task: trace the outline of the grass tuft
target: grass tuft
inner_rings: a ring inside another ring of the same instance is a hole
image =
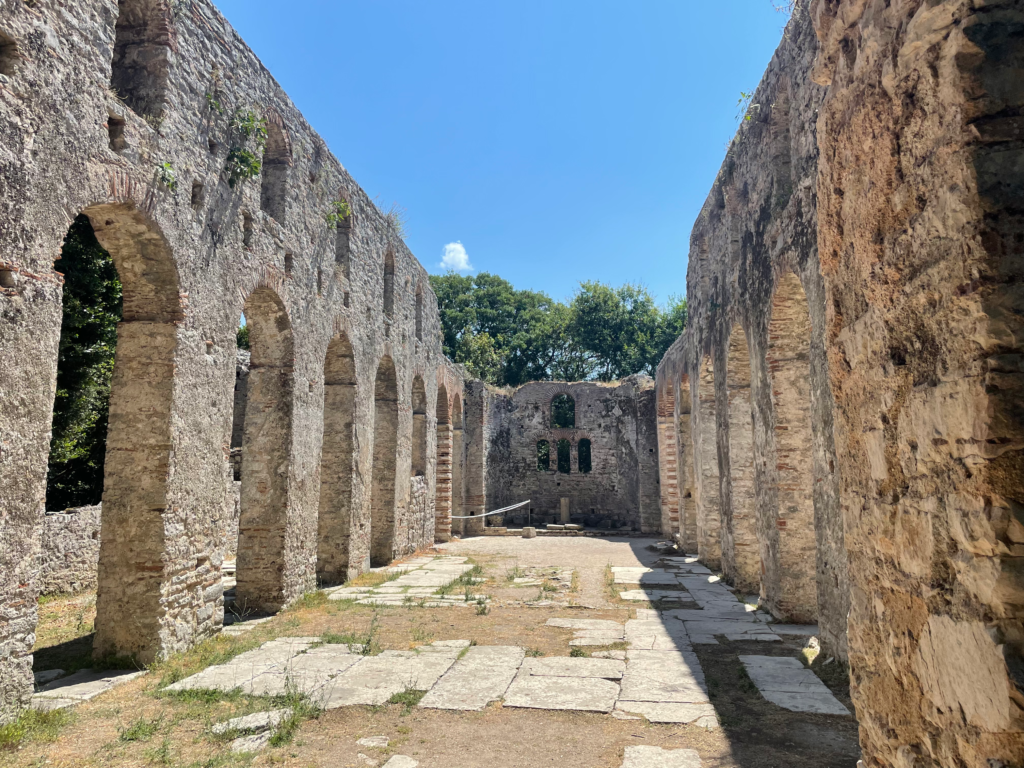
[[[56,740],[62,729],[73,720],[73,714],[70,710],[62,709],[47,711],[42,711],[31,709],[24,709],[18,715],[16,719],[5,725],[0,726],[0,750],[14,750],[23,743],[32,741],[39,742],[50,742]]]
[[[123,743],[136,742],[145,742],[158,732],[163,723],[163,715],[153,720],[149,720],[140,717],[125,728],[118,727],[118,740]]]

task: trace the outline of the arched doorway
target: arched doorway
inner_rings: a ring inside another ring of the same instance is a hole
[[[436,428],[437,450],[435,520],[435,541],[439,543],[450,541],[452,529],[452,465],[453,433],[447,388],[442,383],[438,388],[436,408],[437,427]]]
[[[317,576],[319,583],[336,584],[346,581],[350,572],[349,549],[351,535],[354,461],[354,430],[357,383],[353,349],[346,335],[340,332],[334,336],[328,347],[324,367],[324,431],[320,473],[321,483],[319,502]]]
[[[745,332],[741,324],[735,324],[729,339],[726,376],[728,403],[728,462],[729,504],[723,510],[723,566],[726,578],[738,589],[746,593],[759,594],[761,565],[757,538],[753,434],[751,407],[751,378],[749,352]]]
[[[794,621],[813,622],[817,617],[816,572],[816,542],[813,495],[813,440],[811,414],[810,369],[811,325],[807,299],[799,278],[794,272],[787,272],[779,278],[773,297],[766,358],[771,385],[777,472],[778,505],[775,526],[778,532],[777,546],[765,563],[765,596],[772,614]]]
[[[245,302],[243,310],[249,332],[250,360],[242,444],[240,507],[237,564],[236,609],[242,611],[278,611],[293,596],[285,594],[284,575],[285,539],[288,507],[294,376],[294,356],[291,323],[283,302],[271,288],[261,287],[253,291]]]
[[[371,503],[371,545],[370,550],[371,568],[389,564],[394,556],[396,497],[398,406],[397,375],[394,364],[390,357],[385,356],[380,362],[375,379],[375,403]]]

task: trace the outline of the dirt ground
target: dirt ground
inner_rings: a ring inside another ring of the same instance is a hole
[[[240,638],[220,637],[153,667],[150,674],[78,707],[60,727],[30,731],[17,748],[0,749],[0,766],[186,766],[197,768],[246,765],[345,768],[383,764],[391,754],[410,755],[426,768],[619,768],[626,745],[696,748],[707,768],[854,768],[859,755],[855,718],[791,713],[764,700],[751,683],[737,657],[747,653],[801,657],[806,638],[792,638],[783,643],[727,642],[696,647],[722,727],[711,731],[692,725],[655,725],[642,720],[619,720],[609,715],[504,708],[498,703],[476,713],[425,710],[401,704],[337,709],[304,718],[290,735],[255,756],[232,755],[227,739],[213,735],[210,726],[227,718],[289,703],[251,697],[217,694],[166,695],[159,688],[276,636],[333,634],[359,642],[370,640],[381,649],[406,649],[437,640],[466,639],[481,645],[520,645],[535,655],[569,655],[572,631],[544,625],[553,616],[624,620],[635,616],[635,607],[617,599],[607,579],[608,565],[650,565],[659,557],[644,539],[537,538],[532,540],[488,537],[452,542],[443,552],[468,556],[484,570],[487,581],[472,588],[493,598],[489,613],[479,615],[474,608],[369,607],[329,601],[315,594]],[[35,669],[86,664],[92,629],[91,597],[51,599],[42,604]],[[510,579],[524,568],[574,567],[574,590],[560,598],[571,606],[522,607],[523,601],[539,597],[538,586],[516,587]],[[850,705],[845,675],[837,663],[822,667],[820,658],[814,666],[843,704]],[[384,750],[356,745],[359,737],[387,735],[392,743]]]

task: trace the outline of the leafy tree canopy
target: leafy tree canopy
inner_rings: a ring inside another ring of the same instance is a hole
[[[684,329],[686,321],[686,298],[671,297],[666,308],[659,307],[645,287],[627,284],[616,289],[599,282],[583,282],[568,305],[553,300],[544,293],[516,289],[507,281],[488,272],[466,277],[453,272],[429,278],[439,302],[445,354],[465,366],[471,374],[495,385],[517,386],[533,380],[614,380],[635,373],[653,374],[664,353]]]
[[[46,506],[50,511],[97,503],[101,500],[110,387],[117,337],[117,325],[122,315],[122,289],[113,260],[97,241],[88,218],[82,214],[72,223],[56,268],[64,274],[62,327],[59,345],[57,382],[48,473]]]

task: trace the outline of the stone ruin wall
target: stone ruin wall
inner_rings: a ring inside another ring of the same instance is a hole
[[[463,389],[462,373],[442,357],[437,307],[423,267],[212,4],[203,0],[83,0],[74,4],[0,1],[0,422],[0,616],[0,719],[31,692],[31,657],[39,583],[33,576],[39,554],[61,309],[60,249],[70,224],[83,211],[119,269],[125,294],[113,383],[98,583],[96,652],[132,654],[145,662],[187,647],[219,630],[223,613],[220,574],[233,495],[230,457],[238,319],[244,309],[254,342],[247,415],[257,421],[244,435],[237,587],[240,601],[272,610],[286,604],[325,578],[341,579],[366,567],[372,548],[384,559],[434,542],[433,500],[439,436]],[[267,118],[269,129],[262,176],[230,186],[224,169],[229,150],[243,141],[230,122],[237,109]],[[332,230],[324,218],[342,198],[352,207],[350,218]]]
[[[848,657],[865,765],[870,768],[991,767],[1024,765],[1024,494],[1024,414],[1021,410],[1024,231],[1019,202],[1024,196],[1024,4],[1017,0],[926,2],[815,0],[797,10],[694,229],[688,274],[691,324],[664,358],[657,375],[663,521],[681,541],[746,588],[759,588],[776,616],[817,618],[826,651]],[[741,556],[755,545],[759,558]]]
[[[826,341],[835,409],[835,430],[852,595],[849,629],[852,687],[868,766],[1024,766],[1024,307],[1024,213],[1024,4],[1018,0],[830,4],[816,0],[812,9],[821,45],[813,76],[828,89],[819,118],[819,252],[826,290]]]
[[[773,615],[787,621],[818,623],[825,651],[844,658],[848,588],[832,426],[832,403],[824,348],[825,302],[817,255],[816,188],[818,151],[813,128],[825,90],[809,78],[818,44],[806,9],[798,9],[760,84],[692,232],[688,276],[689,323],[686,332],[667,353],[658,370],[658,420],[662,460],[662,514],[665,527],[744,593],[759,594]]]
[[[560,522],[560,498],[569,498],[572,522],[590,526],[658,533],[661,529],[657,469],[657,444],[654,435],[654,382],[645,376],[634,376],[615,383],[585,383],[534,382],[510,391],[488,389],[490,428],[487,441],[487,510],[498,509],[530,499],[534,525]],[[552,427],[552,399],[565,393],[575,401],[575,428]],[[558,472],[557,444],[561,438],[570,441],[570,473]],[[524,508],[493,519],[491,525],[509,524],[519,526],[527,523],[527,512]],[[591,440],[591,472],[580,471],[579,456],[580,440]],[[550,448],[549,470],[538,470],[538,441],[548,441]]]
[[[46,513],[42,523],[40,557],[35,576],[39,595],[71,594],[96,588],[100,546],[101,504],[51,513]]]

